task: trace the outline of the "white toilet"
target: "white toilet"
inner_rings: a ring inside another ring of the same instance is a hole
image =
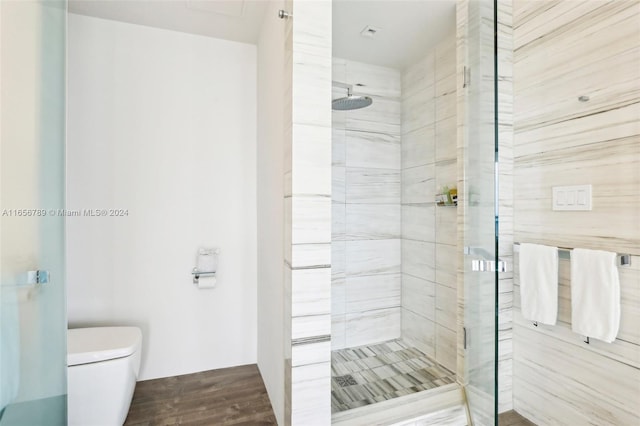
[[[138,376],[140,366],[142,333],[138,327],[96,327],[88,328],[68,329],[68,338],[68,424],[82,426],[121,426],[126,419]]]

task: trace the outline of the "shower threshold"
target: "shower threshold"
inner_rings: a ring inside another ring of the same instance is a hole
[[[442,386],[454,384],[456,380],[455,373],[444,367],[413,346],[399,339],[385,342],[333,351],[331,366],[332,373],[331,384],[332,390],[331,394],[332,412],[334,414],[434,389]]]

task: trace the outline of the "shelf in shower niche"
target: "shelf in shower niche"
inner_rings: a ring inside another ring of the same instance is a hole
[[[443,207],[457,207],[457,195],[454,193],[453,195],[445,192],[446,193],[440,193],[435,195],[435,202],[436,206]]]

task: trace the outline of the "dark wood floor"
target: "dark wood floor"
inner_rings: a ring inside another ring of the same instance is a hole
[[[501,413],[498,417],[498,422],[499,426],[536,426],[534,423],[525,418],[515,411],[512,410],[507,412]]]
[[[131,426],[188,425],[224,426],[229,425],[277,425],[265,387],[256,364],[237,367],[215,370],[180,376],[138,382],[125,425]]]

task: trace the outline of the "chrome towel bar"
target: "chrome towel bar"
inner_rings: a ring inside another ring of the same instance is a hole
[[[617,253],[617,266],[631,266],[631,254],[626,254]],[[558,254],[560,259],[570,260],[570,254],[573,249],[564,247],[558,247]],[[516,242],[514,245],[514,252],[519,251],[520,243]]]

